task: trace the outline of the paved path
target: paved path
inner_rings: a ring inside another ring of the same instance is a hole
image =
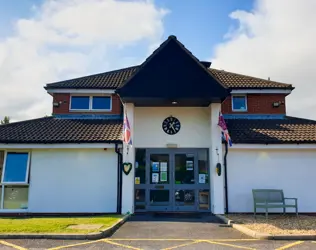
[[[304,242],[296,241],[269,241],[252,239],[231,228],[226,227],[213,216],[200,216],[192,218],[179,218],[144,215],[138,215],[133,217],[109,238],[95,241],[73,241],[51,240],[10,240],[0,241],[0,250],[17,249],[21,250],[30,249],[52,249],[56,250],[61,249],[103,249],[124,250],[128,249],[141,250],[153,250],[157,249],[170,250],[174,249],[181,250],[191,250],[195,249],[199,250],[224,249],[277,249],[281,250],[285,249],[289,249],[293,250],[298,249],[316,249],[316,242],[308,241]]]

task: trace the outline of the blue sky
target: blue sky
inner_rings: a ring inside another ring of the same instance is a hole
[[[246,10],[251,10],[253,5],[253,0],[203,0],[185,0],[181,1],[175,0],[164,0],[156,2],[158,5],[171,10],[170,14],[166,16],[164,23],[165,23],[165,37],[169,34],[175,34],[181,42],[195,54],[199,59],[204,60],[213,56],[213,47],[217,44],[224,40],[224,36],[232,26],[236,26],[236,22],[229,17],[229,14],[234,11],[239,9]]]
[[[38,117],[51,114],[51,98],[42,87],[47,83],[87,75],[139,64],[170,35],[175,35],[198,59],[212,61],[212,67],[263,78],[292,84],[297,88],[287,99],[287,115],[315,118],[316,101],[314,97],[316,76],[314,68],[316,64],[316,29],[311,28],[310,23],[316,23],[316,0],[304,0],[304,4],[299,0],[125,0],[0,0],[0,91],[1,95],[0,110],[0,118],[9,114],[13,120],[19,120]]]
[[[155,5],[169,10],[170,12],[164,19],[164,30],[163,39],[165,39],[171,34],[176,35],[180,41],[184,43],[199,59],[204,60],[213,56],[213,50],[214,46],[224,40],[224,36],[232,27],[236,27],[237,22],[228,17],[230,13],[236,10],[242,10],[251,11],[254,1],[252,0],[196,0],[156,0]],[[14,33],[13,24],[17,19],[26,18],[31,18],[34,14],[34,6],[38,6],[42,4],[44,0],[28,0],[16,1],[0,0],[0,39]],[[124,52],[128,54],[129,50]],[[137,54],[137,51],[132,52]]]

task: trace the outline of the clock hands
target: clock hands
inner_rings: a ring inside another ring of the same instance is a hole
[[[176,131],[173,125],[174,125],[174,122],[173,122],[169,124],[169,129],[171,127],[176,134]]]

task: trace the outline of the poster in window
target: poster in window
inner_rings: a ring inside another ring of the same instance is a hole
[[[158,183],[159,181],[159,173],[152,173],[152,183]]]
[[[162,172],[166,172],[167,170],[167,162],[161,162],[160,165],[160,171]]]
[[[135,184],[140,184],[140,177],[135,177]]]
[[[204,184],[206,179],[206,175],[204,174],[199,174],[199,182],[200,184]]]
[[[166,182],[167,180],[167,172],[160,172],[160,181],[162,182]]]
[[[192,160],[187,160],[186,163],[186,170],[188,171],[192,171],[193,169],[193,165],[194,165]]]
[[[152,162],[152,172],[159,172],[159,162]]]

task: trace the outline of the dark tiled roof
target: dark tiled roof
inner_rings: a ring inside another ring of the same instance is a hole
[[[139,66],[132,66],[134,67],[125,68],[98,74],[86,76],[78,78],[63,81],[49,84],[45,87],[46,89],[63,88],[71,88],[94,89],[115,89],[123,83],[138,70]]]
[[[51,117],[42,118],[3,125],[0,126],[0,143],[94,143],[121,142],[122,138],[122,126],[123,122],[121,120],[89,119],[62,119]]]
[[[63,88],[84,88],[115,89],[121,86],[128,79],[138,70],[139,66],[135,66],[131,67],[117,70],[84,77],[48,84],[47,83],[46,89]],[[278,88],[293,89],[292,85],[249,76],[239,74],[221,70],[209,68],[210,73],[221,83],[228,88]]]
[[[287,117],[284,119],[265,119],[267,120],[259,119],[226,119],[227,124],[230,135],[233,143],[255,143],[262,144],[303,143],[316,143],[316,121],[291,117]]]
[[[273,81],[254,77],[235,73],[217,69],[209,68],[209,70],[213,76],[217,78],[223,84],[229,88],[276,88],[293,89],[292,85]]]

